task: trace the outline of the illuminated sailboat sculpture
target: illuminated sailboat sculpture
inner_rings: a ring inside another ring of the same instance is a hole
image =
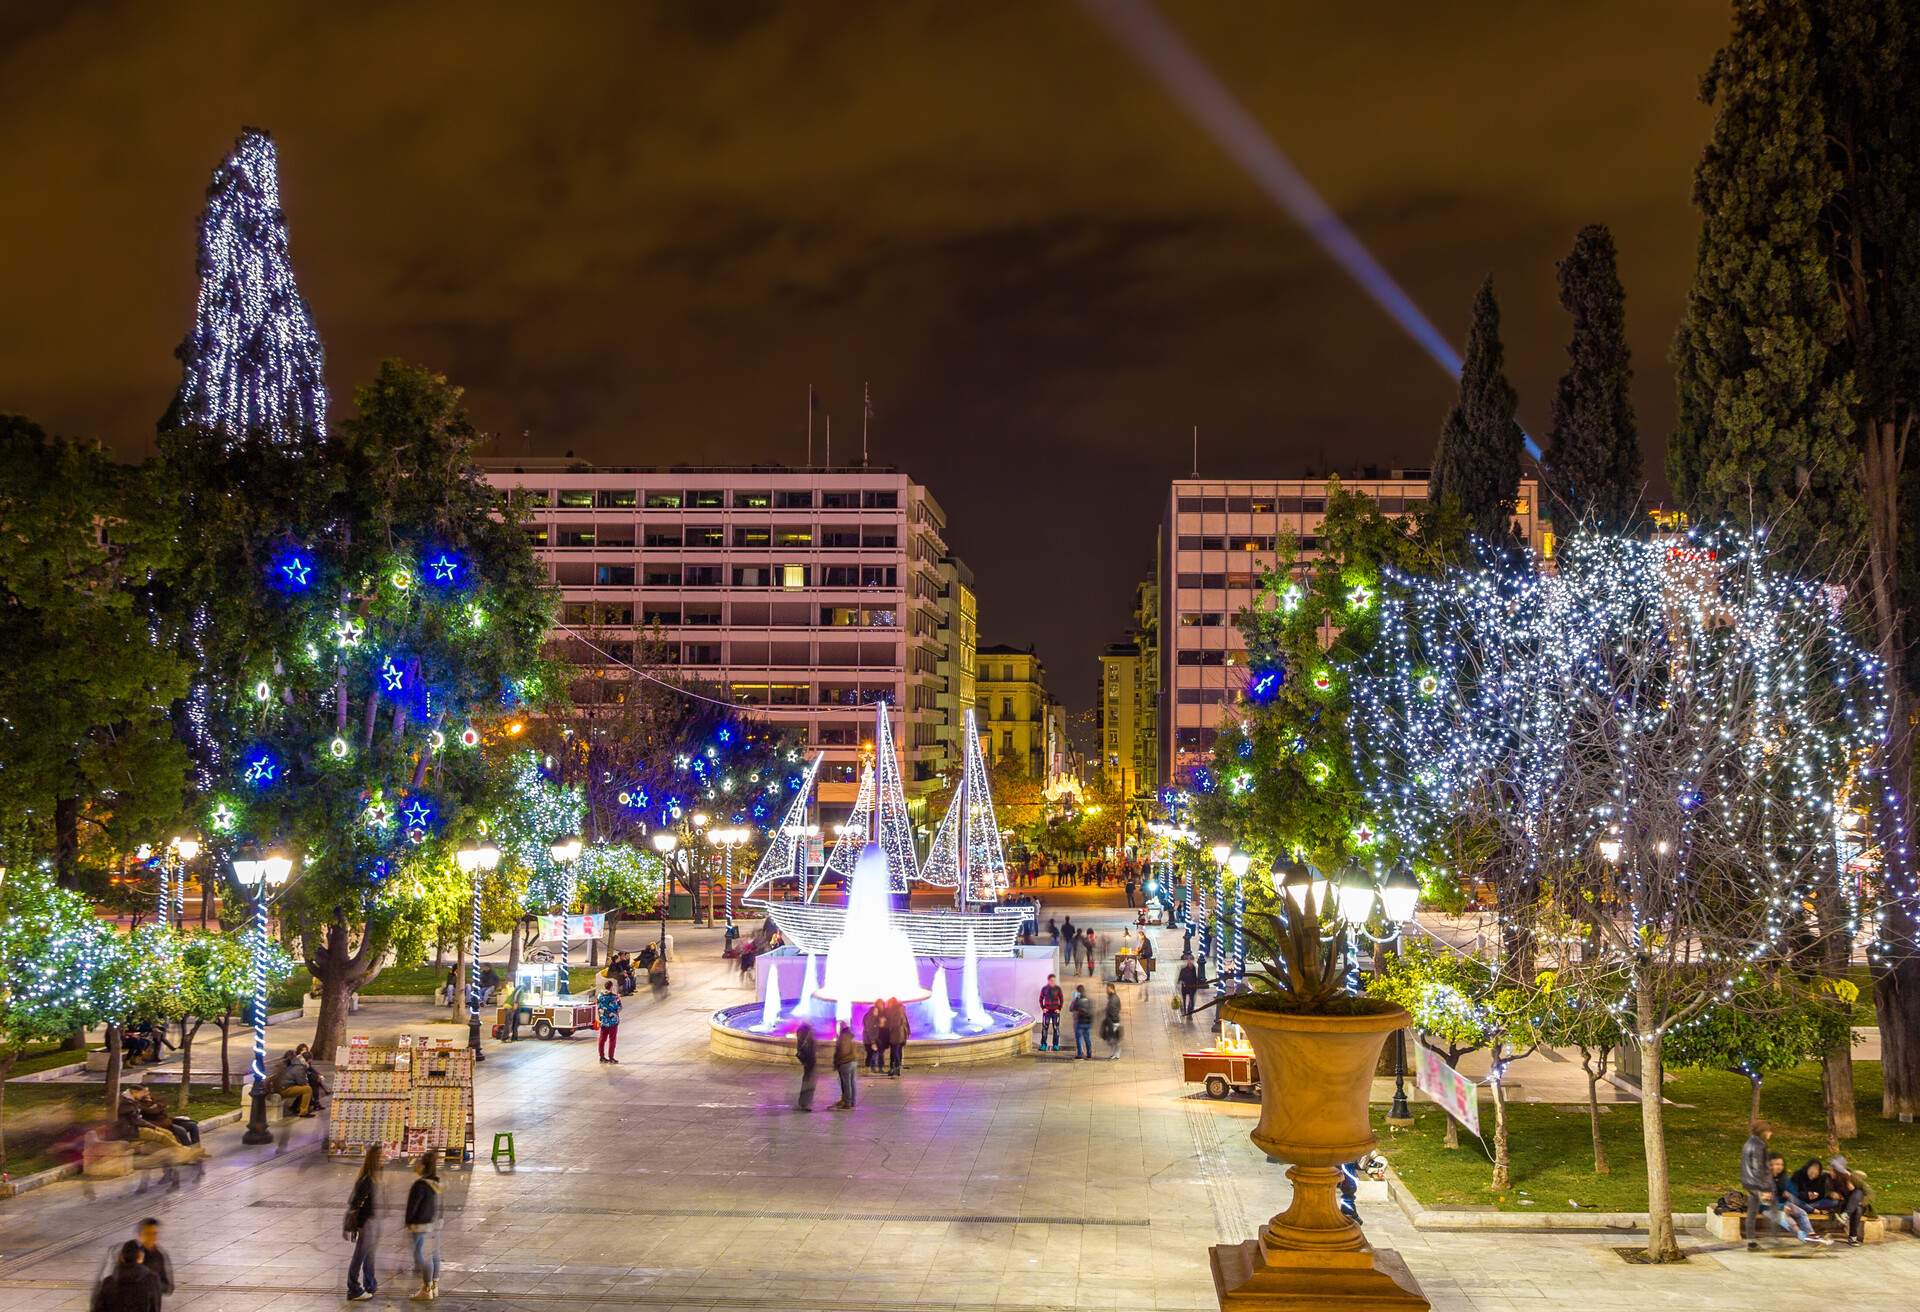
[[[1006,888],[1006,867],[971,717],[967,721],[968,747],[962,785],[937,835],[926,873],[918,865],[886,703],[876,703],[875,759],[864,778],[856,805],[818,876],[809,880],[807,858],[810,840],[808,810],[821,757],[816,757],[742,896],[745,903],[764,908],[789,942],[802,952],[828,954],[843,934],[860,870],[876,855],[886,876],[882,902],[920,882],[951,888],[963,888],[962,907],[995,902]],[[888,922],[904,933],[914,956],[1012,956],[1027,908],[980,906],[980,910],[887,910]],[[827,872],[850,876],[848,906],[820,902],[817,897]],[[973,820],[963,827],[959,817],[970,814]]]

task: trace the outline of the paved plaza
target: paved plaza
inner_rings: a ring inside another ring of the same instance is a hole
[[[628,998],[617,1067],[597,1064],[590,1039],[490,1047],[478,1087],[480,1159],[471,1172],[449,1173],[441,1307],[489,1309],[812,1309],[989,1308],[1212,1309],[1207,1246],[1246,1238],[1287,1200],[1286,1178],[1248,1143],[1252,1102],[1213,1103],[1179,1081],[1176,1054],[1195,1037],[1168,1010],[1169,970],[1147,991],[1126,987],[1127,1037],[1120,1061],[1076,1062],[1053,1052],[985,1068],[909,1069],[901,1080],[863,1079],[855,1112],[830,1111],[830,1071],[814,1114],[792,1109],[798,1070],[720,1062],[707,1055],[707,1014],[749,996],[706,931],[680,931],[676,983],[663,998]],[[129,1195],[119,1184],[65,1183],[0,1204],[0,1311],[83,1308],[107,1247],[148,1213],[163,1218],[181,1289],[166,1306],[208,1312],[308,1311],[340,1301],[347,1250],[339,1228],[353,1166],[322,1157],[316,1119],[269,1147],[241,1148],[236,1127],[213,1132],[219,1149],[201,1177]],[[1920,1243],[1902,1235],[1872,1249],[1751,1253],[1707,1245],[1681,1270],[1631,1267],[1615,1253],[1630,1235],[1419,1234],[1384,1201],[1365,1209],[1372,1240],[1399,1249],[1438,1309],[1644,1309],[1813,1303],[1861,1312],[1912,1308],[1920,1279]],[[398,1305],[413,1288],[399,1214],[407,1173],[388,1172],[380,1303]],[[425,1011],[366,1006],[354,1031],[390,1029]],[[490,1167],[484,1150],[496,1129],[516,1134],[518,1167]],[[1102,930],[1122,924],[1118,911],[1087,917]],[[1161,933],[1159,948],[1177,958],[1178,935]]]

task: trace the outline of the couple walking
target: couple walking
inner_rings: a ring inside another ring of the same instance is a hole
[[[833,1105],[836,1109],[851,1109],[855,1106],[857,1060],[860,1048],[849,1024],[841,1023],[832,1050],[832,1059],[841,1090],[841,1100]],[[817,1043],[812,1025],[802,1022],[796,1032],[795,1056],[803,1070],[797,1105],[802,1112],[811,1112],[816,1089]]]
[[[912,1033],[904,1005],[896,997],[872,1003],[863,1020],[862,1040],[865,1051],[867,1069],[877,1074],[883,1071],[891,1077],[899,1077],[905,1044]]]

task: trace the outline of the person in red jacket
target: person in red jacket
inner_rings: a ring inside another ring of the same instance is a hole
[[[1051,1051],[1060,1051],[1060,1016],[1064,1006],[1064,994],[1055,975],[1050,974],[1039,995],[1041,1018],[1040,1037],[1038,1047],[1042,1052],[1050,1049],[1048,1039],[1051,1034]]]

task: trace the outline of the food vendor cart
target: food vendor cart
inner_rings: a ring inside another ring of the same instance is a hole
[[[1209,1097],[1224,1100],[1232,1091],[1257,1096],[1260,1083],[1259,1067],[1241,1027],[1223,1020],[1221,1038],[1215,1048],[1183,1054],[1183,1079],[1189,1083],[1200,1083]]]
[[[593,1028],[596,1002],[589,996],[562,993],[559,986],[559,968],[555,963],[523,962],[516,973],[521,1030],[541,1039],[548,1039],[556,1034],[569,1039],[576,1030]],[[492,1033],[497,1040],[507,1033],[507,1008],[503,1000],[496,1010]]]

